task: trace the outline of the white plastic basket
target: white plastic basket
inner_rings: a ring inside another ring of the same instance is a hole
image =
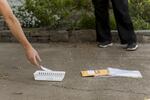
[[[48,69],[44,67],[42,67],[40,68],[44,70],[39,70],[34,73],[34,78],[35,80],[48,81],[62,81],[63,80],[65,76],[65,72],[63,71],[53,71]]]

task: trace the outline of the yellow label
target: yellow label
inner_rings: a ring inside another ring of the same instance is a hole
[[[104,69],[100,70],[91,70],[81,71],[81,75],[84,77],[93,76],[105,76],[109,75],[109,74],[108,70]]]
[[[102,70],[95,70],[96,74],[96,76],[100,76],[98,75],[103,76],[109,75],[109,74],[108,70],[104,69]]]

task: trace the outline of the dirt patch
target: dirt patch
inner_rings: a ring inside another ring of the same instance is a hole
[[[8,79],[8,73],[0,73],[0,79]]]

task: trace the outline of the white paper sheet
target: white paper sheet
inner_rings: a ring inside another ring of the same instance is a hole
[[[45,71],[53,71],[49,69],[42,66],[41,65],[41,69]]]
[[[142,78],[142,76],[140,72],[136,70],[134,71],[129,70],[125,70],[114,68],[108,68],[109,74],[111,76],[118,76],[125,77],[138,78]]]

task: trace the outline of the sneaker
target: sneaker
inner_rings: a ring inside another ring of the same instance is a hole
[[[103,48],[109,47],[113,45],[113,43],[109,41],[107,41],[105,42],[100,43],[99,42],[98,47]]]
[[[135,43],[131,43],[133,44],[128,44],[126,49],[128,50],[126,51],[135,51],[138,47],[139,46]]]

